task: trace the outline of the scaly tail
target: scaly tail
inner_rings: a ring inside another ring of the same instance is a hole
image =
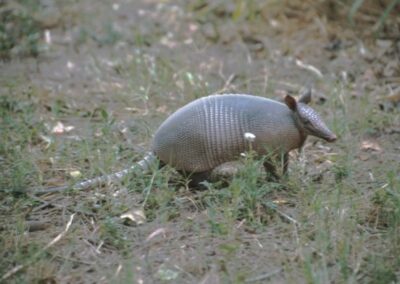
[[[100,176],[95,178],[82,181],[77,183],[73,185],[67,185],[54,187],[44,188],[46,189],[37,188],[30,190],[28,190],[37,195],[68,190],[70,189],[75,190],[84,190],[89,188],[93,186],[118,181],[138,168],[140,168],[144,171],[148,171],[152,165],[157,159],[155,155],[150,152],[140,161],[131,167],[112,174]]]

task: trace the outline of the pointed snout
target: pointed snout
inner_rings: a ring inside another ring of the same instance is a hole
[[[317,124],[316,122],[314,130],[315,136],[316,136],[321,138],[328,142],[333,142],[337,140],[337,138],[336,134],[329,129],[322,120],[322,119],[319,118]]]
[[[310,125],[307,129],[309,133],[310,134],[314,136],[318,137],[328,142],[333,142],[337,140],[337,136],[320,120],[318,122],[320,123],[316,124],[314,124],[311,128]]]
[[[319,120],[319,123],[314,125],[314,127],[310,128],[309,127],[310,134],[311,134],[324,140],[328,142],[333,142],[337,140],[337,138],[336,134],[331,131],[322,121],[323,120]]]
[[[328,142],[333,142],[337,140],[337,136],[333,133],[331,133],[322,139],[326,140]]]

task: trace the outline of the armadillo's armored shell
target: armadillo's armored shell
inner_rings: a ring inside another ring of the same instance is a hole
[[[160,160],[179,170],[183,170],[187,172],[200,172],[210,170],[225,162],[234,160],[249,147],[249,141],[245,141],[244,134],[248,132],[256,136],[251,148],[263,155],[269,151],[278,151],[287,152],[300,146],[305,138],[296,127],[292,111],[284,104],[261,97],[235,94],[236,95],[215,95],[202,98],[194,101],[179,109],[164,121],[155,134],[152,146],[152,150]]]

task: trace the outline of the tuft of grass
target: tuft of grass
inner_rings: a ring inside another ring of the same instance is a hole
[[[228,233],[227,228],[232,228],[236,222],[244,221],[253,229],[260,229],[268,224],[274,214],[275,206],[272,199],[273,194],[285,187],[278,183],[266,182],[266,176],[263,166],[263,159],[257,159],[253,152],[249,152],[243,160],[243,166],[239,167],[239,171],[232,179],[226,187],[218,183],[214,184],[206,183],[207,191],[203,193],[201,198],[202,206],[208,210],[209,214],[209,221],[211,225],[211,230],[223,235]],[[218,221],[220,213],[222,214],[224,221]]]
[[[114,45],[122,39],[122,35],[117,31],[111,22],[108,22],[103,25],[103,32],[99,34],[101,35],[94,34],[96,33],[91,34],[93,39],[99,44],[102,45],[108,45],[112,46]],[[87,30],[83,28],[81,29],[80,38],[80,43],[84,43],[86,39],[87,35]]]
[[[39,54],[40,48],[41,27],[39,22],[33,17],[34,12],[41,8],[36,1],[20,0],[13,4],[5,2],[0,3],[0,58],[9,58],[13,55],[37,56]]]
[[[373,207],[368,220],[373,227],[379,230],[381,238],[385,245],[382,248],[383,252],[371,253],[368,257],[368,261],[366,262],[366,266],[369,271],[368,275],[371,277],[373,283],[389,283],[398,281],[398,269],[400,265],[400,261],[399,257],[400,251],[400,180],[397,174],[390,170],[387,175],[387,183],[380,187],[371,198],[371,200]]]
[[[32,147],[36,146],[40,143],[39,137],[40,129],[44,129],[43,122],[37,116],[37,107],[33,98],[35,90],[30,88],[22,92],[23,101],[12,95],[16,90],[14,86],[9,86],[8,90],[8,94],[1,94],[0,99],[0,114],[1,118],[0,129],[1,140],[0,147],[0,156],[2,160],[0,164],[0,169],[2,177],[0,180],[0,188],[4,191],[17,193],[18,192],[23,192],[31,180],[33,176],[37,174],[37,170],[31,153]]]
[[[127,249],[129,244],[127,236],[120,228],[121,225],[119,224],[114,220],[110,218],[107,218],[107,219],[100,223],[100,231],[99,235],[101,239],[105,242],[106,245],[111,246],[116,249],[118,250],[122,250],[123,251]]]
[[[387,172],[387,183],[377,190],[371,199],[374,205],[375,215],[376,220],[375,225],[379,228],[388,228],[393,236],[395,241],[400,235],[400,180],[398,175],[393,171]],[[400,249],[400,244],[399,240],[393,244],[399,246],[398,249]]]
[[[379,31],[381,30],[385,22],[388,18],[391,12],[395,9],[396,5],[400,4],[400,0],[393,0],[389,3],[387,3],[387,5],[381,14],[375,25],[374,30]],[[353,0],[350,8],[348,14],[349,21],[354,25],[354,19],[355,15],[360,9],[364,4],[367,5],[364,0]]]
[[[146,216],[149,221],[157,219],[167,222],[179,217],[180,213],[179,207],[180,207],[179,201],[176,196],[176,189],[173,185],[169,183],[174,172],[168,168],[160,170],[155,170],[151,178],[141,179],[138,180],[133,190],[140,193],[144,198],[142,204],[146,212]]]

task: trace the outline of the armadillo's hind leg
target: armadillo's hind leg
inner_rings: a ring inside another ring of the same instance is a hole
[[[158,160],[157,168],[160,169],[161,169],[168,164],[166,164],[166,163],[160,160]]]
[[[194,173],[189,173],[182,171],[177,171],[181,174],[186,178],[189,180],[188,186],[190,187],[188,188],[201,189],[205,189],[204,185],[201,184],[202,182],[210,180],[211,175],[211,171],[207,171]]]

